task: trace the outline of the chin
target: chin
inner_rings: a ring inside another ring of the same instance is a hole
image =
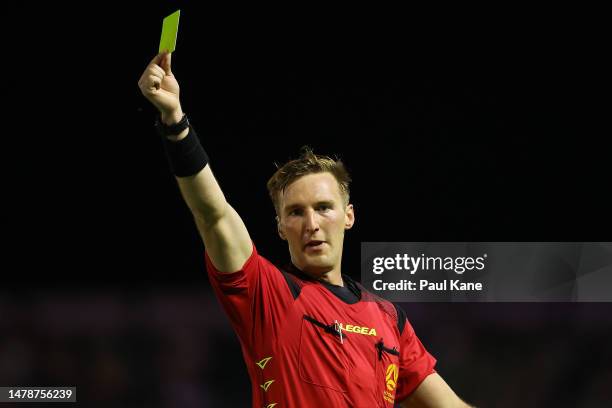
[[[320,257],[314,258],[306,257],[304,260],[304,264],[303,271],[315,272],[319,274],[325,273],[333,269],[333,263],[331,263],[324,257]]]

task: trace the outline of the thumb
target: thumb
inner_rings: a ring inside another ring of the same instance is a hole
[[[172,73],[171,70],[171,52],[166,52],[168,53],[164,53],[161,59],[161,65],[160,63],[161,68],[165,71],[168,76]]]

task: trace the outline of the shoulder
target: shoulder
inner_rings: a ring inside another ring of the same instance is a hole
[[[363,287],[360,283],[356,282],[357,285],[361,291],[362,295],[362,301],[375,302],[379,308],[391,318],[396,323],[400,336],[403,332],[407,321],[407,316],[404,310],[398,303],[392,302],[374,294]]]

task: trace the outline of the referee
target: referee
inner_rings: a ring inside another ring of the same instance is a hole
[[[299,158],[280,167],[270,179],[267,185],[277,216],[278,235],[288,243],[291,261],[287,267],[279,268],[259,254],[241,218],[227,201],[208,164],[208,158],[180,105],[178,83],[171,71],[171,53],[156,55],[139,79],[139,87],[143,94],[161,113],[155,127],[163,137],[169,164],[204,242],[206,263],[211,284],[239,339],[251,381],[253,408],[310,407],[392,407],[396,404],[406,407],[467,407],[434,369],[436,361],[422,345],[401,307],[367,292],[360,284],[341,272],[344,233],[356,222],[353,207],[349,202],[349,176],[342,162],[304,150]]]

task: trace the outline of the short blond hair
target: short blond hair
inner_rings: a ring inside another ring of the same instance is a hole
[[[280,194],[291,184],[297,179],[306,175],[327,172],[333,175],[338,183],[340,192],[344,200],[344,204],[348,206],[350,195],[349,185],[352,180],[343,162],[337,158],[335,160],[328,156],[316,155],[310,147],[304,146],[301,150],[301,154],[299,158],[290,161],[281,166],[277,165],[277,169],[267,183],[267,187],[276,212],[280,216],[279,200]]]

